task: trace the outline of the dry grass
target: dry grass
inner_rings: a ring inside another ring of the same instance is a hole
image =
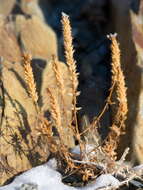
[[[72,86],[72,105],[71,110],[73,114],[73,120],[75,123],[75,131],[76,137],[79,142],[81,141],[79,133],[77,118],[77,111],[81,108],[77,108],[77,97],[80,93],[77,91],[78,81],[78,75],[76,67],[76,63],[73,56],[74,52],[72,42],[72,36],[70,23],[69,18],[66,14],[63,13],[62,16],[62,21],[63,31],[64,43],[65,53],[66,63],[67,63],[70,75],[70,78]]]
[[[36,90],[36,86],[33,73],[32,69],[31,64],[32,57],[28,54],[23,54],[23,63],[25,75],[25,79],[27,86],[29,94],[33,101],[36,107],[37,110],[38,108],[38,102],[37,104],[38,100],[38,96]]]
[[[51,110],[50,108],[51,112],[51,115],[54,122],[54,124],[56,127],[58,131],[60,138],[61,142],[64,137],[62,127],[62,120],[61,122],[62,118],[61,113],[58,102],[57,103],[56,96],[55,98],[53,91],[52,93],[51,89],[47,88],[47,92],[50,98],[50,102]]]
[[[116,35],[110,35],[109,38],[111,41],[112,62],[112,87],[113,89],[116,88],[116,98],[118,102],[117,109],[113,119],[113,123],[110,129],[111,130],[108,136],[104,146],[104,150],[114,159],[116,160],[116,148],[117,150],[120,135],[122,134],[125,128],[125,121],[127,117],[127,110],[128,112],[127,103],[126,90],[124,76],[121,68],[120,59],[120,51],[118,43],[116,39]]]
[[[65,91],[65,87],[66,89],[64,82],[61,71],[60,72],[59,65],[59,61],[58,61],[56,56],[53,56],[52,59],[52,63],[53,71],[54,71],[57,84],[57,86],[60,90],[62,101],[63,104],[65,104],[64,99]]]
[[[72,35],[70,23],[68,15],[62,14],[62,20],[64,43],[66,63],[69,71],[69,78],[71,82],[72,91],[68,93],[72,96],[72,104],[71,109],[72,117],[72,121],[68,123],[65,97],[66,89],[63,77],[59,69],[60,65],[57,58],[54,55],[52,58],[52,67],[54,75],[56,82],[56,87],[59,90],[60,94],[57,99],[54,88],[47,87],[47,94],[50,100],[50,104],[51,122],[42,116],[41,119],[41,125],[42,133],[46,133],[50,140],[50,151],[53,152],[57,156],[60,163],[59,165],[65,169],[65,173],[70,171],[70,174],[76,172],[76,175],[81,176],[82,180],[86,181],[102,172],[102,173],[106,171],[111,172],[116,172],[118,168],[115,161],[116,159],[116,151],[118,144],[120,135],[122,134],[125,128],[125,122],[128,109],[127,108],[126,88],[125,85],[124,76],[121,68],[120,59],[120,53],[119,46],[116,39],[116,35],[110,35],[109,38],[111,41],[112,63],[112,79],[111,86],[108,98],[102,111],[85,130],[80,135],[79,131],[77,117],[77,112],[80,108],[77,108],[77,97],[79,93],[77,89],[78,85],[78,75],[76,65],[74,58],[74,52],[72,42]],[[90,132],[92,128],[95,128],[97,124],[103,116],[105,112],[108,108],[109,104],[112,105],[112,95],[114,91],[116,91],[117,105],[117,109],[113,121],[110,132],[107,137],[105,141],[100,144],[99,142],[94,146],[90,152],[86,152],[86,145],[81,139],[81,135],[85,134],[88,130]],[[28,55],[24,55],[23,58],[25,74],[25,77],[29,93],[34,103],[38,106],[38,98],[30,61],[32,60]],[[80,154],[78,160],[75,159],[75,155],[71,153],[67,146],[65,145],[64,140],[66,135],[65,132],[65,128],[69,128],[74,131],[74,135],[79,144],[80,148]],[[52,130],[56,128],[58,134],[56,137]],[[63,126],[63,120],[66,120],[66,126]],[[59,98],[62,100],[59,102]],[[62,106],[59,104],[62,103]]]
[[[61,106],[60,104],[61,109],[60,111],[62,115],[62,119],[63,117],[65,121],[65,125],[68,126],[70,125],[67,120],[67,118],[66,105],[65,99],[66,87],[64,83],[64,79],[63,79],[61,71],[59,67],[59,62],[56,56],[53,55],[52,60],[52,68],[54,72],[57,86],[58,90],[59,89],[61,101]]]

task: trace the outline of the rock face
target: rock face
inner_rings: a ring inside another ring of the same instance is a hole
[[[16,2],[16,0],[1,0],[0,3],[0,14],[3,15],[8,16],[11,12],[14,7],[14,6]]]
[[[143,33],[141,19],[140,20],[141,15],[141,11],[137,14],[133,13],[127,1],[122,0],[118,1],[114,0],[111,0],[112,10],[112,15],[111,17],[113,25],[112,26],[112,30],[118,33],[119,41],[122,54],[121,59],[124,72],[126,81],[127,88],[128,108],[129,109],[127,122],[126,123],[127,127],[126,130],[126,134],[121,138],[121,142],[119,148],[121,155],[126,147],[131,147],[130,154],[130,158],[133,162],[137,161],[143,164],[143,147],[142,143],[143,133],[143,95],[143,64],[142,66],[143,60],[142,54],[143,52],[142,45],[142,41]],[[140,6],[142,8],[142,2]],[[136,10],[140,8],[138,7]]]
[[[1,22],[0,27],[0,56],[1,56],[7,60],[12,62],[16,62],[20,61],[21,57],[20,46],[19,48],[18,43],[15,35],[14,32],[10,26],[12,25],[10,24],[11,23],[7,24],[6,23],[6,19],[4,16],[0,18],[0,24]]]
[[[16,20],[11,20],[7,22],[7,18],[3,15],[0,19],[0,56],[4,57],[7,60],[13,62],[19,62],[21,59],[21,54],[24,51],[31,53],[34,58],[39,58],[43,59],[50,60],[52,55],[57,55],[57,40],[56,35],[50,26],[46,25],[43,21],[36,16],[32,16],[28,18],[26,18],[26,16],[21,15],[17,15],[15,19]]]
[[[50,59],[52,54],[57,55],[57,41],[56,36],[52,29],[42,21],[36,16],[32,16],[32,17],[27,19],[23,16],[18,16],[17,15],[15,25],[16,23],[16,31],[19,35],[20,36],[20,40],[23,50],[25,50],[33,55],[33,57],[38,58],[46,59]]]
[[[25,87],[24,78],[24,74],[23,69],[20,63],[14,64],[5,61],[1,63],[3,67],[2,72],[2,92],[3,96],[0,98],[3,103],[2,109],[1,130],[0,145],[1,171],[1,175],[2,177],[0,183],[3,183],[8,178],[20,172],[24,171],[33,166],[39,164],[47,159],[48,153],[48,146],[43,140],[41,141],[37,135],[36,122],[35,124],[36,118],[36,110],[32,101],[29,97]],[[5,170],[6,169],[10,172],[6,172]]]
[[[36,16],[40,18],[40,19],[44,21],[44,17],[41,9],[39,5],[38,4],[39,1],[37,0],[21,0],[20,5],[21,9],[25,14],[30,15]]]

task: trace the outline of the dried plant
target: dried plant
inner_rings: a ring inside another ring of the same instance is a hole
[[[36,89],[36,86],[33,73],[31,65],[31,62],[32,58],[30,54],[23,54],[23,63],[25,75],[25,79],[28,89],[29,94],[33,101],[35,105],[37,110],[38,110],[38,105],[37,100],[38,102],[38,97]]]
[[[122,182],[113,189],[116,189],[125,184],[136,177],[136,172],[129,170],[124,162],[125,158],[129,151],[129,147],[125,150],[121,158],[117,161],[117,151],[120,136],[125,133],[125,123],[127,116],[128,109],[127,104],[126,90],[124,75],[121,68],[119,44],[118,43],[115,35],[109,35],[108,37],[111,41],[111,55],[112,59],[111,66],[112,66],[111,71],[112,75],[111,80],[111,87],[103,110],[95,117],[94,117],[92,122],[87,122],[86,129],[79,134],[79,129],[77,117],[78,110],[81,110],[77,106],[77,98],[80,93],[78,90],[78,75],[76,63],[74,59],[74,50],[72,40],[72,31],[68,15],[63,13],[61,23],[62,21],[65,56],[67,72],[69,77],[66,84],[63,72],[62,67],[57,57],[53,55],[49,64],[51,69],[51,77],[54,82],[49,83],[46,88],[46,94],[49,100],[44,102],[49,104],[48,110],[50,114],[50,119],[44,116],[45,112],[38,106],[38,96],[31,64],[32,58],[30,55],[25,53],[23,56],[23,64],[25,75],[25,79],[30,98],[31,98],[35,106],[37,113],[34,125],[31,132],[35,126],[36,131],[32,137],[37,142],[36,147],[39,142],[37,137],[46,137],[49,150],[57,159],[59,168],[57,169],[62,169],[63,173],[69,176],[73,174],[81,180],[84,184],[90,180],[92,180],[103,174],[110,174],[117,177]],[[112,122],[109,133],[104,141],[101,140],[98,130],[98,125],[105,112],[109,107],[109,105],[114,107],[114,115],[112,118]],[[68,134],[71,129],[75,141],[78,140],[78,146],[79,150],[75,153],[68,145]],[[21,141],[19,139],[18,134],[14,134],[11,139],[11,144],[17,143],[17,152],[22,150],[21,147]],[[81,136],[86,134],[87,132],[94,136],[94,144],[88,144],[88,140],[82,140]],[[2,164],[5,163],[0,160],[0,168],[5,171],[8,167]],[[16,110],[16,116],[20,121],[24,118],[19,116],[19,112]],[[21,122],[20,124],[21,130],[26,122]],[[67,95],[72,98],[67,103]],[[109,186],[101,189],[110,189],[113,187]],[[113,98],[116,102],[111,102]],[[10,173],[10,169],[5,172]],[[5,126],[8,126],[7,122]]]
[[[73,120],[75,123],[75,131],[76,137],[79,142],[81,141],[80,138],[78,126],[77,117],[77,111],[81,108],[77,108],[77,97],[79,94],[78,90],[77,92],[78,80],[78,75],[76,65],[76,63],[73,56],[74,52],[72,42],[72,36],[70,23],[68,15],[67,16],[64,12],[62,15],[62,21],[63,31],[64,43],[65,53],[66,63],[67,63],[70,75],[70,78],[72,86],[72,91],[71,95],[73,100],[72,101],[72,106]]]
[[[61,105],[61,110],[62,116],[66,122],[65,122],[67,126],[71,125],[72,124],[68,123],[67,119],[68,115],[67,117],[66,107],[66,103],[65,100],[64,96],[65,98],[66,88],[64,82],[64,81],[61,71],[59,67],[59,62],[56,56],[53,55],[52,58],[52,68],[55,74],[56,82],[58,90],[59,89],[61,97],[61,103],[60,107]]]
[[[112,66],[112,79],[111,86],[108,98],[102,111],[98,116],[94,118],[92,123],[80,134],[79,131],[77,117],[77,112],[80,108],[77,108],[77,97],[80,93],[77,91],[78,83],[78,75],[76,65],[74,58],[74,52],[72,43],[72,39],[71,28],[69,18],[66,14],[62,13],[62,20],[64,43],[66,63],[68,68],[70,82],[71,84],[71,92],[67,92],[64,79],[61,72],[59,62],[57,57],[53,56],[51,61],[52,65],[52,70],[54,74],[54,79],[56,82],[55,91],[54,87],[47,87],[47,94],[49,99],[50,105],[49,109],[51,116],[51,121],[48,121],[43,115],[39,117],[40,122],[39,126],[42,130],[41,129],[41,133],[48,136],[50,151],[56,154],[61,163],[60,167],[63,167],[65,170],[65,174],[67,171],[69,176],[75,172],[75,174],[82,177],[82,181],[86,181],[97,176],[101,173],[105,173],[107,172],[115,174],[123,173],[121,171],[125,169],[123,166],[123,162],[128,150],[126,150],[121,159],[116,164],[116,151],[118,144],[120,135],[122,134],[125,128],[125,122],[127,115],[127,105],[126,90],[123,72],[122,71],[120,61],[120,50],[115,35],[110,35],[109,38],[111,40]],[[81,140],[81,135],[85,134],[88,130],[90,133],[92,128],[95,128],[95,132],[99,135],[97,128],[97,124],[103,116],[105,112],[108,108],[109,104],[112,105],[112,97],[113,91],[116,91],[116,96],[118,104],[118,108],[115,115],[113,119],[113,123],[111,127],[111,131],[103,143],[99,142],[97,138],[95,145],[89,150],[86,150],[88,145]],[[28,55],[24,55],[23,58],[25,74],[25,77],[30,96],[34,102],[38,107],[37,103],[38,99],[37,93],[31,66],[31,57]],[[79,154],[77,159],[75,154],[71,153],[67,146],[64,142],[66,137],[65,128],[67,131],[70,127],[74,132],[74,136],[78,141],[80,149]],[[68,122],[65,97],[66,92],[72,97],[72,104],[71,109],[72,117],[72,121]],[[56,136],[53,131],[54,127],[58,133]]]
[[[62,97],[63,103],[64,101],[65,87],[64,81],[60,70],[59,67],[59,62],[56,56],[53,55],[52,58],[52,63],[53,71],[54,71],[57,84],[57,86],[60,90],[60,92]]]
[[[111,41],[112,62],[112,88],[116,87],[116,97],[118,102],[117,111],[113,119],[113,123],[111,127],[111,130],[108,136],[104,146],[104,150],[114,159],[116,159],[116,152],[115,150],[117,149],[120,135],[122,134],[125,128],[125,121],[127,117],[127,110],[128,112],[127,103],[126,90],[124,76],[121,68],[120,59],[120,51],[118,43],[116,39],[116,35],[110,35],[109,38]]]
[[[52,92],[50,88],[47,88],[47,92],[49,96],[50,100],[50,104],[51,110],[50,108],[52,118],[54,122],[54,124],[56,127],[61,138],[61,140],[65,137],[63,137],[62,122],[62,118],[58,102],[55,96],[54,97],[54,92]]]

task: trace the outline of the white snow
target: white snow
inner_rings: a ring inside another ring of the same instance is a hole
[[[19,190],[22,184],[37,184],[38,186],[38,190],[74,190],[74,188],[68,186],[63,184],[61,181],[61,174],[53,169],[49,165],[49,163],[33,168],[30,170],[26,172],[25,172],[17,177],[15,179],[11,184],[6,186],[0,187],[0,190]]]
[[[45,164],[42,165],[31,169],[32,170],[27,171],[20,175],[16,177],[12,183],[8,185],[1,187],[0,186],[0,190],[19,190],[20,187],[24,184],[33,184],[38,186],[38,190],[81,190],[95,190],[98,188],[104,187],[107,186],[118,186],[120,182],[110,174],[102,175],[101,176],[97,178],[95,182],[84,187],[75,188],[67,185],[63,184],[61,180],[62,178],[61,174],[55,170],[56,168],[56,161],[55,159],[51,159],[50,161]]]
[[[91,144],[86,144],[85,147],[85,151],[84,149],[85,153],[89,154],[87,153],[89,153],[96,148],[95,147],[95,146]],[[80,154],[80,146],[78,145],[76,146],[72,149],[71,148],[71,153],[78,154]]]
[[[89,157],[91,160],[95,155],[95,150],[94,152],[95,148],[95,145],[91,144],[86,144],[83,151],[83,156],[82,161],[87,161]],[[72,149],[71,148],[71,152],[73,155],[74,153],[76,157],[77,154],[77,158],[79,154],[80,156],[80,146],[78,145],[76,146]]]
[[[38,190],[80,190],[95,190],[99,188],[110,186],[115,187],[119,185],[120,183],[116,178],[109,174],[104,174],[97,178],[95,182],[84,187],[75,188],[64,184],[61,181],[61,175],[57,172],[45,165],[43,165],[32,169],[15,178],[15,179],[11,184],[1,187],[0,186],[0,190],[19,190],[22,184],[34,184],[38,186]]]

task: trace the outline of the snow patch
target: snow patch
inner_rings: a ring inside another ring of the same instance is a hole
[[[75,190],[75,188],[64,185],[61,181],[62,178],[60,173],[52,169],[52,165],[51,162],[49,167],[49,162],[45,164],[31,169],[32,170],[27,171],[20,175],[16,177],[12,183],[8,185],[1,187],[0,186],[0,190],[19,190],[23,183],[24,184],[34,184],[38,186],[38,190],[71,190]]]
[[[32,170],[27,171],[20,175],[16,177],[12,183],[8,185],[0,187],[0,190],[96,190],[100,188],[111,187],[119,187],[122,183],[117,179],[110,174],[103,174],[97,178],[94,182],[84,187],[73,187],[66,185],[62,183],[62,177],[60,173],[56,171],[57,167],[57,163],[55,159],[51,159],[50,161],[45,164],[42,165],[31,169]],[[136,172],[143,169],[143,165],[141,165],[133,168],[134,172]],[[134,183],[136,183],[132,180],[131,182]]]

